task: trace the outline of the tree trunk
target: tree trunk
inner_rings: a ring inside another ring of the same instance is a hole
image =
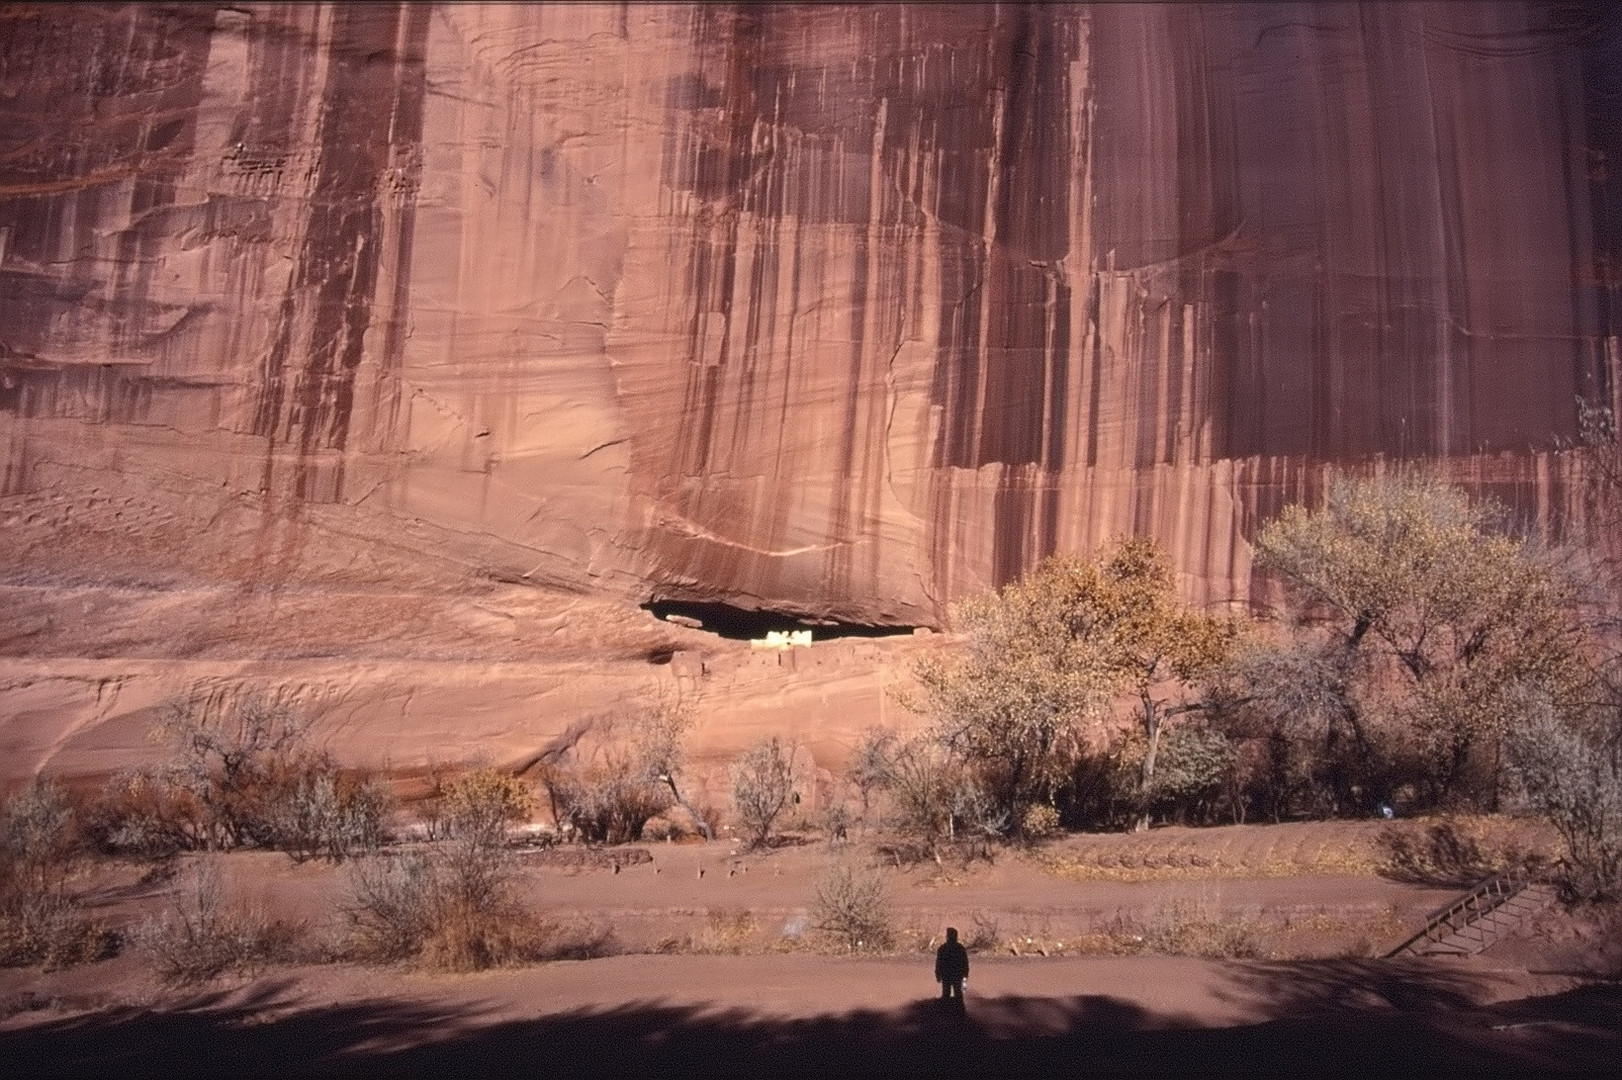
[[[666,773],[663,778],[670,790],[676,803],[693,818],[707,841],[714,841],[713,831],[710,826],[685,800],[680,794],[673,775]]]
[[[1161,731],[1160,716],[1151,698],[1145,692],[1141,697],[1147,745],[1142,770],[1140,785],[1140,816],[1134,828],[1136,832],[1148,831],[1150,824],[1150,815],[1148,803]]]

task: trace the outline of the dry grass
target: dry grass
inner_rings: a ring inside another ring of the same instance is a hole
[[[1242,923],[1231,923],[1216,919],[1189,906],[1173,905],[1166,911],[1159,911],[1143,919],[1127,919],[1107,932],[1111,951],[1126,955],[1152,954],[1234,959],[1250,959],[1262,955],[1252,926]]]
[[[1032,856],[1046,871],[1065,879],[1137,882],[1330,875],[1375,876],[1383,864],[1375,842],[1378,823],[1305,824],[1301,825],[1173,830],[1071,837],[1035,851]]]
[[[1254,920],[1244,916],[1224,916],[1208,903],[1176,899],[1158,906],[1136,927],[1140,932],[1133,936],[1141,939],[1144,952],[1207,958],[1250,959],[1261,956],[1258,927]]]
[[[707,911],[705,925],[698,933],[679,937],[671,937],[661,940],[652,951],[669,954],[738,955],[764,950],[758,938],[760,924],[754,913],[747,909],[720,908]]]
[[[1040,913],[1023,915],[1014,931],[1005,933],[997,915],[975,911],[965,943],[974,954],[1000,953],[1015,956],[1065,956],[1162,954],[1231,959],[1257,958],[1266,954],[1263,944],[1266,928],[1260,919],[1224,912],[1211,900],[1176,899],[1162,904],[1144,915],[1118,915],[1101,925],[1060,932],[1053,929],[1047,916]]]

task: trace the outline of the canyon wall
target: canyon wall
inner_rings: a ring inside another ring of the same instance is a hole
[[[699,599],[868,624],[941,625],[949,601],[1013,578],[1043,555],[1138,531],[1165,541],[1189,599],[1219,604],[1250,596],[1250,540],[1280,505],[1316,491],[1328,467],[1429,458],[1548,530],[1581,518],[1584,479],[1564,448],[1618,399],[1622,185],[1622,18],[1614,4],[907,5],[10,5],[0,12],[0,511],[6,655],[36,658],[497,660],[569,649],[621,616],[547,622],[570,605]],[[621,636],[628,657],[663,641],[640,622]]]
[[[1619,22],[1613,12],[1452,3],[1399,5],[934,6],[352,5],[12,7],[0,22],[0,353],[6,494],[195,481],[292,531],[307,506],[426,530],[419,544],[504,576],[625,595],[718,598],[874,622],[938,622],[943,601],[1014,576],[1042,554],[1134,530],[1166,540],[1191,594],[1214,600],[1246,593],[1249,535],[1320,463],[1428,455],[1468,459],[1500,486],[1559,485],[1537,455],[1575,437],[1579,399],[1610,405],[1615,385]],[[229,568],[228,576],[289,574],[285,542]]]

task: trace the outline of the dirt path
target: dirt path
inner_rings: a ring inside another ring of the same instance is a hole
[[[1622,1044],[1622,993],[1615,984],[1527,971],[1545,959],[1369,960],[1451,890],[1419,888],[1368,875],[1310,873],[1123,881],[1066,878],[1039,854],[1004,852],[994,863],[886,869],[886,885],[904,951],[875,958],[826,955],[784,931],[808,913],[818,878],[832,857],[875,857],[811,843],[753,855],[722,843],[588,851],[586,865],[562,866],[531,855],[519,878],[525,901],[549,919],[581,919],[610,930],[621,954],[460,976],[346,965],[284,967],[187,991],[163,988],[139,949],[97,964],[56,972],[0,970],[0,1075],[193,1074],[573,1075],[1077,1075],[1091,1068],[1110,1075],[1497,1075],[1611,1069]],[[219,860],[231,904],[304,924],[311,941],[340,927],[347,869],[248,851]],[[1074,955],[1099,949],[1072,935],[1130,918],[1147,927],[1178,905],[1194,905],[1219,924],[1258,919],[1262,960],[1222,961],[1170,955]],[[1204,830],[1196,838],[1271,868],[1289,853],[1355,843],[1367,827],[1349,822]],[[184,879],[140,881],[140,867],[107,865],[90,888],[97,918],[129,928],[173,903]],[[943,1011],[934,997],[927,938],[949,922],[978,938],[964,1015]],[[1071,838],[1047,849],[1107,844],[1168,854],[1132,858],[1137,869],[1178,873],[1179,831],[1130,838]]]
[[[1604,1069],[1622,1045],[1622,992],[1475,962],[1224,963],[1172,957],[980,960],[973,969],[965,1015],[947,1013],[933,999],[928,966],[917,958],[872,960],[777,954],[773,956],[627,956],[465,976],[431,976],[344,967],[290,969],[206,993],[159,993],[128,967],[119,979],[102,972],[89,996],[81,972],[0,977],[0,999],[28,1007],[0,1023],[0,1051],[8,1075],[81,1075],[112,1070],[121,1076],[255,1074],[568,1075],[1078,1075],[1096,1071],[1114,1075],[1393,1075],[1575,1073]]]

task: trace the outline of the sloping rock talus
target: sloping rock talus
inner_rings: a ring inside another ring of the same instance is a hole
[[[1137,531],[1165,541],[1189,599],[1219,604],[1248,598],[1254,531],[1286,502],[1315,492],[1328,468],[1427,457],[1549,531],[1581,519],[1586,481],[1565,447],[1617,400],[1622,229],[1622,14],[1616,6],[1527,3],[1049,5],[443,4],[8,5],[0,23],[0,652],[35,665],[10,683],[34,724],[30,762],[109,718],[120,664],[195,663],[218,681],[245,663],[326,664],[340,699],[363,682],[392,704],[345,715],[407,715],[435,664],[614,661],[634,668],[675,647],[632,603],[677,598],[873,624],[941,625],[950,601],[1013,578],[1044,554]],[[490,708],[510,716],[531,693],[519,687]]]

